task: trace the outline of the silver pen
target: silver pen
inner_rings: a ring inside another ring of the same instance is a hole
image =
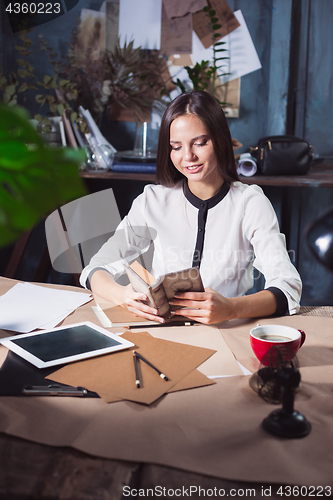
[[[23,387],[22,391],[24,395],[37,396],[85,396],[88,392],[86,388],[80,387],[68,387],[55,385],[51,385],[45,386],[30,386],[28,385]]]

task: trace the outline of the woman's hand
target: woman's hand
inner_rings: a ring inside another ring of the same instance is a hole
[[[91,290],[99,296],[124,308],[136,315],[136,316],[163,323],[165,322],[164,318],[160,317],[157,310],[139,301],[147,299],[146,295],[135,291],[131,284],[124,286],[116,283],[111,274],[104,270],[98,270],[92,275],[91,282]]]
[[[189,292],[179,293],[170,303],[170,305],[178,305],[187,307],[190,309],[177,309],[173,311],[175,315],[181,315],[202,323],[209,324],[215,324],[232,319],[239,318],[269,317],[275,313],[277,307],[277,303],[274,295],[270,290],[265,290],[246,296],[230,298],[225,297],[210,288],[206,288],[204,292]]]
[[[120,306],[128,310],[137,316],[145,318],[154,321],[158,321],[164,323],[164,318],[158,316],[158,310],[153,308],[142,302],[147,300],[147,296],[141,293],[135,291],[131,284],[130,284],[125,287],[124,286],[117,302]]]
[[[205,324],[213,324],[222,322],[234,318],[235,314],[233,300],[226,298],[212,289],[207,287],[204,292],[183,292],[176,295],[169,303],[173,306],[177,305],[186,307],[190,309],[177,309],[173,310],[174,315],[181,315]]]

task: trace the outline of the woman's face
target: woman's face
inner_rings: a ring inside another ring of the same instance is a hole
[[[205,187],[209,191],[208,196],[213,196],[219,189],[223,183],[223,178],[217,164],[217,160],[211,139],[202,121],[196,115],[190,114],[186,114],[177,118],[171,123],[170,130],[170,142],[171,148],[170,157],[176,169],[184,175],[188,180],[189,187],[194,194],[199,190],[202,195],[202,191]],[[211,194],[212,190],[216,192]]]

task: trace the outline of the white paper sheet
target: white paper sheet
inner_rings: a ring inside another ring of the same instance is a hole
[[[52,289],[28,283],[18,283],[0,298],[0,328],[22,333],[28,333],[38,328],[43,329],[53,328],[63,319],[80,306],[88,302],[93,298],[89,295],[84,293],[65,290]]]
[[[124,46],[125,40],[128,44],[132,40],[134,40],[134,47],[137,48],[141,46],[142,49],[155,49],[160,50],[161,34],[162,0],[120,0],[119,17],[119,30],[120,46]]]
[[[261,68],[261,64],[257,53],[243,16],[242,12],[239,10],[234,13],[240,24],[240,26],[219,41],[227,42],[221,47],[227,49],[228,52],[223,53],[231,59],[226,60],[225,68],[221,68],[221,71],[231,74],[220,78],[222,83],[225,83],[248,74]],[[213,57],[213,50],[211,46],[206,50],[195,33],[193,31],[192,44],[192,48],[193,52],[191,58],[194,64],[203,60],[207,60],[212,61]]]

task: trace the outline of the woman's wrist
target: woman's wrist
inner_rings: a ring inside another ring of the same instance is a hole
[[[231,303],[231,314],[234,319],[250,318],[272,316],[276,312],[277,304],[276,299],[273,293],[267,290],[265,290],[249,295],[240,297],[236,297],[229,299]]]
[[[112,275],[105,270],[98,270],[91,276],[91,288],[93,292],[109,301],[121,305],[124,301],[124,295],[125,287],[117,283],[114,279]]]

